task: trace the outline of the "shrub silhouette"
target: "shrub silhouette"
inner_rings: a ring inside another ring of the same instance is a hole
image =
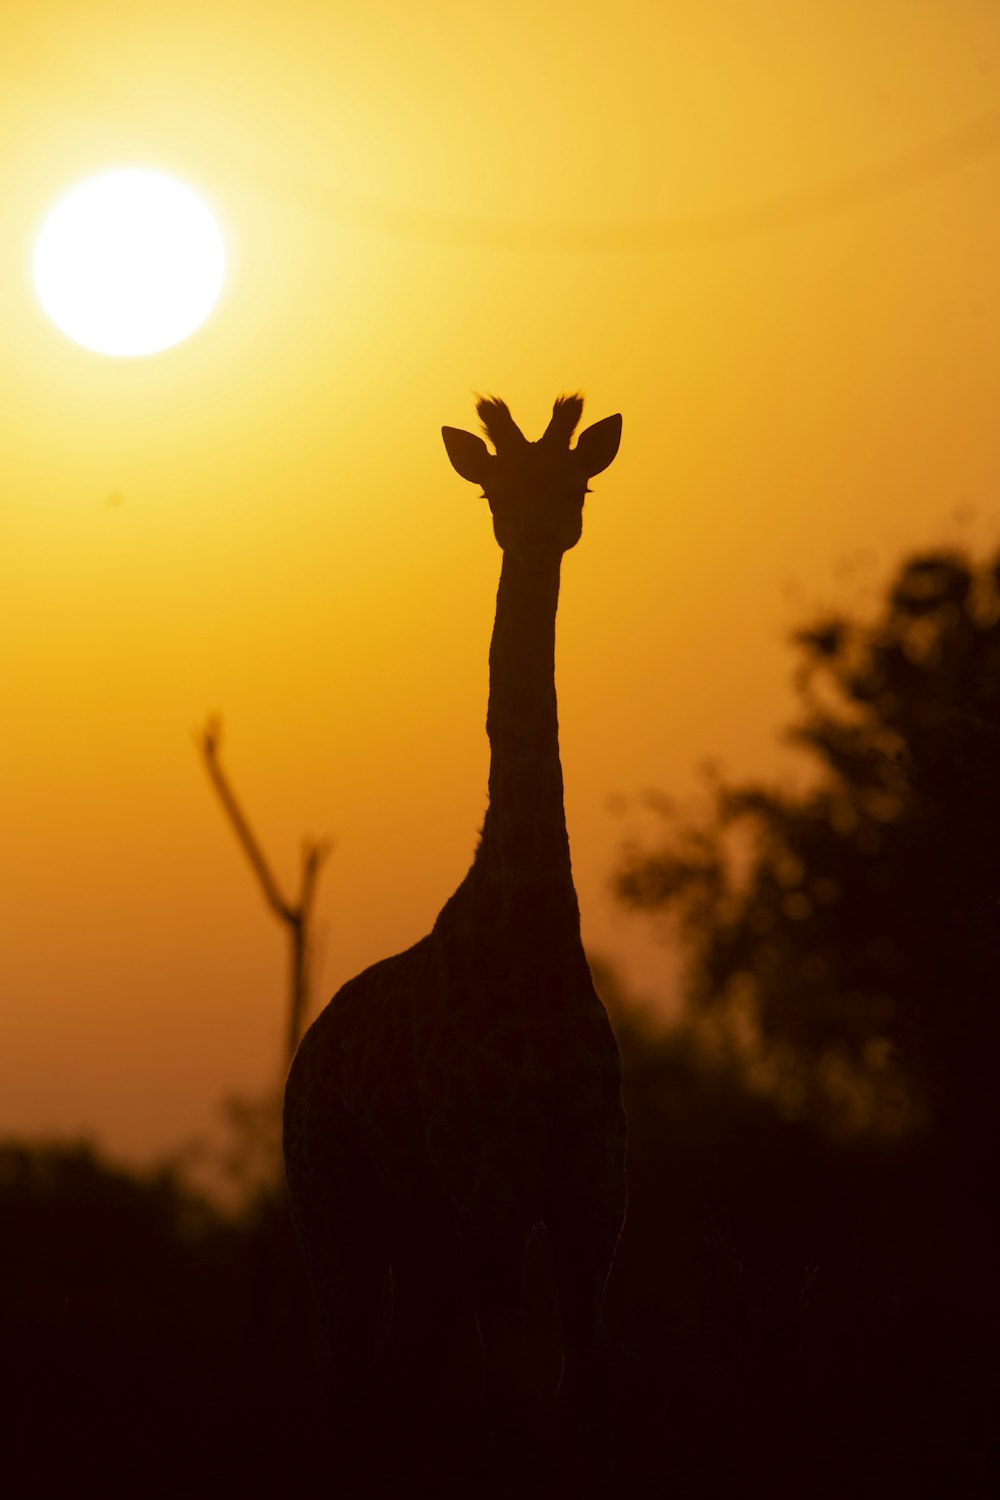
[[[829,617],[796,634],[801,715],[788,735],[812,760],[812,783],[804,790],[717,784],[709,816],[699,821],[670,816],[660,848],[631,850],[617,874],[617,893],[629,905],[675,916],[688,957],[689,996],[701,1015],[743,1005],[772,1059],[785,1058],[785,1102],[835,1112],[830,1095],[868,1099],[867,1123],[892,1124],[893,1112],[926,1113],[969,1152],[997,1139],[995,1072],[1000,1010],[994,1001],[1000,949],[1000,559],[977,568],[959,554],[933,551],[902,564],[874,621]]]
[[[766,1494],[777,1500],[994,1495],[999,1489],[993,1365],[1000,1328],[994,1226],[994,926],[999,612],[996,569],[935,553],[902,566],[875,621],[827,620],[798,636],[802,713],[794,732],[813,757],[814,780],[806,791],[720,786],[708,820],[670,820],[661,847],[633,853],[620,877],[627,898],[678,921],[689,954],[693,1025],[656,1040],[609,973],[594,971],[622,1043],[629,1128],[630,1209],[608,1292],[608,1328],[620,1381],[621,1499]],[[46,1497],[88,1487],[109,1496],[250,1496],[332,1491],[330,1457],[308,1435],[323,1428],[324,1356],[279,1195],[256,1194],[236,1220],[194,1194],[172,1170],[136,1175],[113,1167],[86,1144],[0,1144],[0,1307],[4,1478],[12,1495]],[[737,995],[757,1010],[761,1059],[781,1054],[771,1090],[749,1089],[742,1057],[703,1049],[701,1031]],[[830,1057],[873,1104],[849,1129],[831,1089]],[[507,1461],[519,1494],[539,1493],[533,1455],[512,1436]],[[896,1047],[906,1128],[880,1128],[892,1112],[884,1052]],[[551,1267],[534,1263],[529,1295],[551,1299]],[[468,1424],[473,1395],[455,1408],[456,1429]],[[455,1493],[487,1494],[482,1477]]]

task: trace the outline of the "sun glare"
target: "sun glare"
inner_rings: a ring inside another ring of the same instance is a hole
[[[75,187],[48,215],[36,244],[33,267],[36,290],[44,310],[64,334],[93,351],[116,356],[143,356],[168,348],[190,335],[206,318],[219,296],[226,265],[221,234],[207,207],[186,185],[151,170],[125,169],[92,178]]]

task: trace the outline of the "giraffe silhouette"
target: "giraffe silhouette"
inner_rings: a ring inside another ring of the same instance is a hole
[[[463,1298],[471,1298],[480,1334],[487,1403],[516,1382],[521,1281],[527,1242],[536,1223],[543,1222],[551,1245],[562,1327],[563,1365],[559,1396],[565,1430],[584,1431],[600,1423],[607,1387],[601,1325],[604,1290],[624,1218],[626,1133],[618,1047],[585,959],[565,821],[554,678],[554,640],[562,554],[580,539],[587,481],[612,463],[620,442],[621,416],[606,417],[571,442],[582,413],[581,395],[559,397],[541,440],[528,442],[499,398],[479,398],[477,410],[495,454],[479,436],[447,426],[441,430],[448,456],[459,475],[481,487],[503,555],[491,648],[487,729],[491,752],[488,808],[472,866],[424,939],[346,982],[306,1033],[290,1068],[284,1100],[284,1151],[291,1212],[301,1249],[322,1309],[332,1358],[333,1410],[345,1431],[367,1411],[391,1426],[426,1403],[446,1360]],[[391,1278],[391,1323],[382,1349],[378,1342]]]

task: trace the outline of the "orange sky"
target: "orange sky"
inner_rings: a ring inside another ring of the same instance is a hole
[[[499,559],[485,507],[447,465],[440,425],[474,427],[473,390],[500,393],[534,437],[559,390],[584,388],[589,420],[624,413],[623,449],[588,501],[584,539],[564,565],[557,664],[568,816],[587,942],[652,989],[656,966],[605,890],[624,826],[607,804],[651,786],[686,794],[709,755],[737,774],[775,772],[778,728],[791,710],[786,632],[809,607],[870,596],[902,548],[946,539],[995,544],[1000,530],[1000,13],[992,0],[853,0],[823,8],[782,0],[464,5],[452,0],[364,4],[37,1],[6,9],[0,76],[0,632],[4,700],[0,768],[0,1132],[88,1131],[122,1155],[162,1150],[205,1128],[222,1093],[262,1089],[280,1052],[285,950],[207,786],[190,734],[215,709],[226,719],[225,760],[280,873],[291,884],[301,834],[333,833],[339,843],[320,889],[324,996],[358,968],[420,937],[467,868],[486,801],[486,659]],[[198,187],[223,223],[232,265],[219,310],[188,342],[148,359],[111,359],[77,348],[48,325],[29,284],[31,244],[48,207],[79,177],[119,164],[154,165]]]

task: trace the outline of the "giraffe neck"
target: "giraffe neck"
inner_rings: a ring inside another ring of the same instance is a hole
[[[490,688],[487,729],[491,750],[488,808],[478,857],[509,892],[526,894],[533,902],[560,891],[559,908],[578,926],[579,918],[573,886],[564,809],[554,672],[555,624],[560,580],[558,563],[547,571],[533,572],[504,552],[490,654]]]

